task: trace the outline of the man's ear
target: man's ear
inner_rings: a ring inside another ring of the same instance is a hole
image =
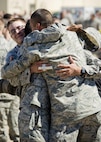
[[[42,27],[40,23],[38,23],[37,22],[36,27],[39,31],[42,30]]]

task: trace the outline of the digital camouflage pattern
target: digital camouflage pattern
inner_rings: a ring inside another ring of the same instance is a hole
[[[52,136],[50,140],[54,139],[54,142],[59,140],[57,136],[58,132],[65,133],[65,126],[67,126],[73,122],[78,121],[82,119],[98,112],[101,110],[101,99],[99,95],[98,96],[98,91],[94,81],[91,77],[91,79],[87,79],[88,76],[92,77],[96,74],[99,73],[98,77],[99,76],[101,76],[100,72],[99,71],[98,61],[100,61],[95,57],[88,59],[88,61],[90,66],[88,66],[86,60],[86,56],[77,36],[74,32],[67,31],[60,25],[55,25],[57,24],[54,25],[41,31],[42,32],[36,31],[30,34],[26,37],[22,46],[20,49],[20,52],[18,60],[15,60],[8,65],[8,64],[5,65],[2,70],[2,76],[5,78],[9,78],[16,75],[20,73],[28,67],[30,66],[30,64],[37,60],[41,59],[45,59],[50,63],[53,68],[52,70],[46,71],[43,74],[48,86],[50,99],[51,103],[51,136]],[[66,79],[62,79],[57,76],[56,77],[55,71],[57,68],[58,63],[60,63],[69,64],[68,57],[72,56],[76,63],[80,66],[85,68],[87,73],[86,78],[78,77],[69,77]],[[91,90],[93,90],[92,92],[91,94]]]
[[[16,87],[17,85],[17,91],[19,92],[20,96],[20,107],[19,122],[20,140],[22,142],[30,141],[37,142],[48,142],[50,118],[50,105],[49,96],[47,90],[46,83],[41,74],[30,74],[30,69],[28,68],[23,72],[17,76],[17,75],[12,78],[8,79],[10,83]],[[10,56],[13,56],[13,59],[16,59],[19,54],[20,47],[18,46],[17,46],[9,52],[7,56],[7,61],[9,61]]]
[[[49,134],[50,116],[50,105],[49,96],[47,90],[45,81],[42,76],[41,74],[33,74],[31,79],[31,83],[29,85],[23,86],[22,91],[23,98],[21,102],[21,108],[19,116],[19,125],[21,137],[21,142],[25,141],[29,141],[29,140],[33,142],[48,142],[49,136],[48,138]]]
[[[19,98],[18,99],[16,98],[16,102],[18,104],[14,105],[15,101],[15,96],[9,95],[11,94],[4,93],[0,93],[0,142],[6,142],[10,141],[10,137],[13,141],[14,140],[18,142],[19,141],[19,137],[18,122],[17,124],[18,120],[19,106],[19,101],[18,102],[17,100],[19,100]],[[0,70],[5,63],[5,59],[7,54],[9,50],[8,43],[3,36],[0,36]],[[0,80],[1,78],[1,69],[0,71]]]
[[[101,140],[101,135],[100,137],[101,131],[101,112],[100,112],[98,113],[96,114],[98,115],[93,115],[91,116],[91,120],[89,120],[93,123],[89,123],[89,121],[85,122],[83,126],[81,128],[79,132],[78,142],[86,142],[93,141],[100,142]],[[87,54],[87,60],[92,54],[100,59],[100,58],[99,54],[100,56],[101,40],[101,36],[100,32],[95,29],[92,27],[88,27],[87,29],[78,31],[80,33],[77,33],[79,37],[82,41],[83,45],[84,44],[83,48],[91,51],[93,53],[91,54]],[[100,77],[97,78],[95,78],[95,80],[98,90],[98,92],[101,98],[101,81]],[[95,64],[98,64],[101,68],[101,60],[97,61],[98,60],[95,60]],[[90,39],[89,41],[87,38],[87,37]],[[85,49],[84,51],[86,51]]]

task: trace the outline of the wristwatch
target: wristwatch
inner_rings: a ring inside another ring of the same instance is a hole
[[[86,73],[87,73],[85,69],[85,68],[82,67],[81,71],[81,75],[79,76],[84,77],[85,77]]]

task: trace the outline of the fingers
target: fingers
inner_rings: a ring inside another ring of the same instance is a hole
[[[75,62],[71,56],[69,56],[69,60],[70,64],[74,64]]]
[[[46,64],[48,67],[49,63],[48,65],[47,61],[41,60],[42,61],[38,61],[32,64],[32,65],[41,66],[43,65],[41,64]]]
[[[71,67],[69,66],[71,65],[61,64],[62,63],[58,64],[57,68],[63,69]]]
[[[82,30],[83,26],[82,24],[81,24],[77,24],[78,28],[81,28]]]
[[[58,72],[56,73],[58,77],[59,76],[61,78],[68,78],[66,77],[70,76],[69,72],[65,71],[61,72]]]
[[[76,31],[83,28],[82,24],[74,24],[70,25],[68,28],[67,26],[67,30],[73,31],[77,32]]]
[[[67,69],[63,68],[65,69],[56,70],[56,73],[60,73],[59,74],[68,72],[68,69],[66,68]]]

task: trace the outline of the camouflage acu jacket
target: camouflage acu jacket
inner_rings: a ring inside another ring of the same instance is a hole
[[[87,63],[87,59],[83,49],[80,43],[79,42],[77,35],[73,32],[67,31],[60,25],[53,24],[52,26],[42,30],[41,32],[37,31],[32,32],[30,35],[25,38],[24,42],[20,51],[20,55],[18,59],[14,61],[9,64],[6,64],[2,69],[2,76],[5,78],[10,78],[15,75],[19,74],[28,67],[30,66],[30,64],[37,60],[44,59],[48,61],[51,65],[52,69],[44,72],[43,75],[47,83],[50,94],[52,115],[53,116],[59,117],[63,124],[64,123],[71,120],[75,120],[80,119],[95,113],[101,110],[101,99],[98,93],[98,92],[97,88],[93,79],[89,79],[80,77],[67,77],[69,78],[63,80],[57,76],[56,77],[55,71],[57,68],[58,63],[70,64],[68,60],[69,56],[72,56],[78,66],[85,67],[86,70],[88,74],[92,76],[98,73],[101,76],[97,62],[99,60],[95,57],[88,59],[88,63]],[[52,121],[54,121],[53,117],[52,117]],[[92,92],[91,94],[91,90],[93,90]],[[95,63],[96,60],[97,63]]]

